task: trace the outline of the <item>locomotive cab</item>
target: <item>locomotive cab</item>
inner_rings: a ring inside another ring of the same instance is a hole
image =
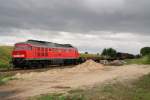
[[[13,56],[13,58],[26,58],[28,53],[28,52],[32,50],[32,47],[30,45],[26,44],[16,44],[12,54]]]
[[[18,43],[17,44],[16,43],[13,51],[12,54],[12,59],[13,65],[22,65],[25,61],[26,58],[28,58],[28,56],[30,53],[32,49],[32,46],[28,44]]]

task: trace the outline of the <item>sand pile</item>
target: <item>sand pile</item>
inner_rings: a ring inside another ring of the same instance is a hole
[[[120,60],[115,60],[109,63],[111,64],[108,65],[118,66],[122,66],[124,63],[124,61]]]
[[[102,64],[96,63],[95,61],[91,60],[87,60],[86,62],[76,66],[77,67],[72,68],[73,71],[86,72],[92,71],[95,70],[99,70],[104,68]]]
[[[68,73],[76,73],[74,74],[84,72],[88,72],[96,70],[100,70],[103,69],[103,65],[95,62],[92,60],[87,60],[86,62],[76,66],[72,68],[57,69],[54,69],[43,72],[33,72],[22,74],[19,73],[14,76],[16,78],[31,79],[35,79],[45,77],[43,78],[54,77],[64,76]]]

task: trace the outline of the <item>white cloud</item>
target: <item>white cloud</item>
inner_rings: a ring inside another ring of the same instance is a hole
[[[38,40],[49,41],[58,43],[71,44],[80,49],[79,50],[79,51],[84,52],[86,51],[94,53],[101,52],[104,48],[108,48],[111,47],[116,49],[119,51],[123,52],[127,52],[131,53],[138,54],[140,49],[141,48],[145,46],[149,46],[150,40],[149,41],[150,36],[136,35],[135,35],[131,33],[118,33],[99,31],[94,33],[100,33],[98,34],[87,33],[89,34],[78,33],[64,32],[63,32],[38,30],[17,30],[19,31],[14,31],[18,33],[11,36],[1,36],[0,38],[0,42],[3,43],[7,44],[12,45],[17,42],[20,42],[25,41],[29,39],[34,39]],[[42,33],[44,34],[41,34]],[[54,33],[56,34],[53,34]]]

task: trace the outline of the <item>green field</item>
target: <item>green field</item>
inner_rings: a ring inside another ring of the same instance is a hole
[[[100,55],[94,54],[90,54],[80,53],[80,57],[86,58],[90,58],[101,57]]]
[[[8,68],[9,66],[9,62],[11,59],[11,52],[13,49],[13,47],[11,46],[0,46],[0,68]]]
[[[69,91],[68,94],[51,94],[43,95],[36,97],[34,97],[28,100],[150,100],[150,84],[149,86],[150,80],[150,74],[142,77],[134,82],[130,83],[118,83],[110,84],[106,84],[103,86],[97,86],[93,88],[85,90],[79,89]]]
[[[150,64],[150,55],[149,55],[136,59],[128,59],[126,60],[127,64]]]

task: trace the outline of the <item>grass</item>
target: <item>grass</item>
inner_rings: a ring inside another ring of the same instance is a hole
[[[118,83],[110,85],[105,85],[101,91],[99,92],[101,92],[101,96],[103,96],[102,99],[99,99],[102,100],[150,100],[150,84],[149,86],[150,80],[150,74],[145,76],[144,76],[140,79],[130,85],[126,84]],[[99,100],[98,98],[94,99],[97,100]]]
[[[85,58],[94,58],[92,57],[96,58],[94,57],[100,57],[100,55],[94,54],[90,54],[80,53],[80,57]]]
[[[150,64],[150,55],[149,55],[136,59],[128,59],[126,60],[127,64]]]
[[[11,46],[0,46],[0,68],[8,68],[9,66],[9,62],[11,59],[11,53],[13,49],[13,47]]]
[[[150,100],[150,84],[149,86],[150,80],[150,74],[142,77],[134,82],[129,84],[130,83],[124,84],[126,83],[121,83],[107,84],[103,86],[97,86],[93,88],[85,90],[79,89],[69,91],[67,95],[65,94],[51,94],[43,95],[36,97],[32,98],[32,100]]]
[[[6,83],[10,80],[14,80],[16,78],[14,78],[10,75],[1,75],[0,78],[0,85],[4,85]]]
[[[46,94],[48,95],[43,95],[36,97],[30,98],[30,100],[83,100],[83,97],[82,97],[78,95],[74,95],[70,96],[72,95],[67,96],[63,94]]]

